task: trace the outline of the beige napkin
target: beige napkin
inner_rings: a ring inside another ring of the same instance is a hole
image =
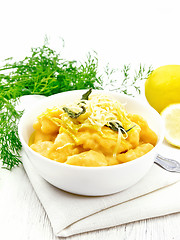
[[[148,174],[140,181],[132,187],[119,193],[107,196],[99,197],[89,197],[76,195],[68,193],[56,188],[47,182],[41,177],[38,174],[32,165],[24,150],[22,150],[22,156],[23,164],[36,193],[42,204],[48,216],[54,231],[55,235],[65,237],[80,233],[116,226],[121,224],[143,219],[165,215],[172,213],[179,212],[180,210],[180,173],[171,173],[166,171],[154,164]],[[28,102],[37,101],[38,96],[34,97],[30,96],[21,99],[21,108],[23,104],[28,106]],[[177,150],[177,156],[179,156],[179,150]]]

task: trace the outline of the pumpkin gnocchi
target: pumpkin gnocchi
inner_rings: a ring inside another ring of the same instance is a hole
[[[140,115],[127,113],[125,107],[118,101],[107,96],[101,95],[91,95],[91,89],[79,99],[81,100],[56,108],[48,109],[37,118],[33,125],[34,131],[29,141],[29,146],[38,153],[52,160],[66,164],[89,167],[109,166],[124,163],[135,159],[142,156],[151,150],[156,145],[157,139],[156,133],[149,127],[147,122]]]

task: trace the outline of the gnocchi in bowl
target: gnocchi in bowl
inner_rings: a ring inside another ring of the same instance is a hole
[[[111,194],[125,189],[131,186],[141,179],[148,172],[154,161],[154,157],[163,139],[163,126],[161,118],[157,112],[148,105],[142,103],[131,97],[125,95],[97,90],[79,90],[61,93],[51,96],[39,101],[36,105],[24,114],[19,123],[19,134],[22,144],[28,155],[32,163],[42,177],[50,183],[59,188],[69,192],[84,195],[97,196]]]
[[[154,148],[157,141],[157,136],[155,132],[149,128],[146,120],[142,116],[135,114],[131,114],[126,111],[125,106],[115,99],[112,98],[103,94],[91,94],[91,88],[79,99],[71,103],[49,109],[39,115],[33,125],[34,131],[30,138],[29,144],[31,148],[43,156],[58,162],[73,165],[91,167],[109,166],[119,164],[130,161],[142,156]]]

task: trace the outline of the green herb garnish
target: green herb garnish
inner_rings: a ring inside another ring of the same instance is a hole
[[[65,111],[63,112],[65,112],[69,115],[68,116],[74,119],[78,118],[79,116],[86,112],[86,108],[83,106],[81,106],[82,110],[83,111],[77,112],[79,113],[74,112],[66,107],[61,108]]]
[[[125,130],[123,126],[117,122],[109,122],[107,123],[109,124],[105,125],[114,131],[116,131],[120,130],[122,134],[126,134],[128,132],[133,128],[135,127],[135,125],[130,128],[126,130]]]
[[[92,89],[93,88],[90,88],[87,92],[83,94],[81,100],[88,100],[89,98],[90,93],[91,95]]]
[[[130,128],[126,130],[125,129],[126,133],[128,132],[136,126],[135,124],[134,126],[133,126]]]
[[[68,116],[74,119],[78,118],[78,117],[86,112],[86,110],[85,106],[81,106],[80,108],[82,108],[82,111],[78,112],[79,113],[74,112],[66,107],[61,108],[65,111],[63,112],[65,112],[69,115]],[[83,94],[79,103],[78,104],[78,105],[82,103],[85,104],[87,103],[83,100],[88,100],[90,93],[91,95],[92,89],[91,87],[87,92]]]

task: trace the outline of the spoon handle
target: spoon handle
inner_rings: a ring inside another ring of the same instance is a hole
[[[158,154],[155,159],[155,163],[157,164],[164,169],[171,172],[179,172],[180,174],[180,163],[177,161],[172,159],[166,158],[162,156],[159,154]]]

